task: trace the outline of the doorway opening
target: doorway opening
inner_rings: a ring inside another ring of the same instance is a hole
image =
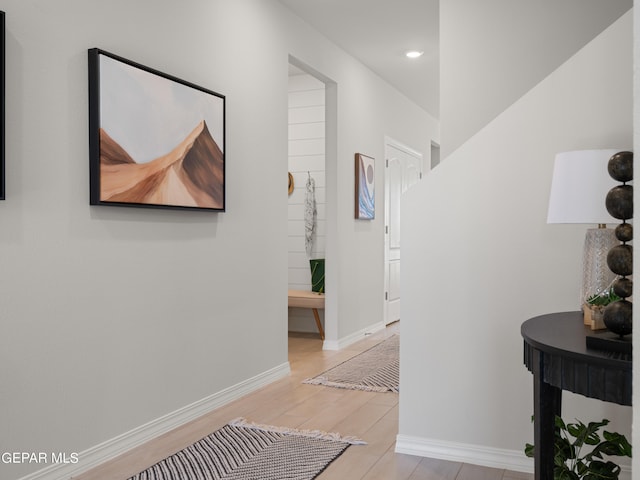
[[[401,315],[401,264],[400,260],[401,252],[401,195],[423,177],[423,154],[388,137],[385,140],[385,230],[384,253],[384,286],[385,290],[384,301],[384,323],[388,325],[399,320]]]
[[[440,145],[432,141],[430,151],[431,155],[430,164],[431,169],[433,169],[440,164]]]
[[[331,162],[335,157],[335,132],[330,126],[335,124],[332,105],[335,100],[335,88],[330,81],[293,57],[289,58],[288,120],[288,168],[290,183],[288,202],[288,289],[312,291],[311,260],[324,259],[325,307],[314,312],[309,308],[289,307],[288,312],[288,331],[319,335],[315,314],[319,315],[325,333],[324,349],[328,341],[335,340],[337,332],[337,322],[330,320],[337,295],[331,289],[330,241],[332,201]],[[313,232],[309,237],[307,233],[311,218]],[[310,205],[315,206],[315,215],[309,216]]]

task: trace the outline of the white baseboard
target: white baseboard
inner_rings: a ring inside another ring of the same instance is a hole
[[[502,449],[452,442],[448,442],[404,435],[397,435],[395,452],[404,454],[465,463],[520,472],[534,473],[533,459],[526,457],[523,451]],[[621,465],[620,480],[631,480],[631,465]]]
[[[23,477],[18,480],[68,480],[153,439],[185,424],[266,385],[286,376],[290,373],[290,365],[288,361],[269,370],[164,416],[91,448],[79,453],[77,459],[77,463],[59,464],[53,465]]]
[[[454,442],[449,442],[405,435],[397,435],[395,452],[400,453],[443,460],[453,461],[521,472],[533,473],[533,459],[526,457],[523,451],[501,449]]]
[[[327,340],[325,339],[323,343],[323,350],[340,350],[364,338],[368,335],[372,334],[384,329],[386,326],[384,322],[379,322],[340,339],[333,341]]]

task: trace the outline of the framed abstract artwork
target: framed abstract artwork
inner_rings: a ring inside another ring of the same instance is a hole
[[[6,143],[5,130],[6,101],[5,94],[6,62],[6,48],[5,17],[5,12],[0,11],[0,200],[5,200],[5,147]]]
[[[89,84],[90,205],[104,205],[218,211],[225,211],[225,96],[96,48],[88,49]]]
[[[355,153],[355,218],[369,220],[375,218],[375,159],[360,153]]]

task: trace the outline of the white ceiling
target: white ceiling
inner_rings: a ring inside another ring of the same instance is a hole
[[[364,64],[418,105],[435,117],[439,118],[439,0],[278,0],[325,36]],[[424,52],[422,57],[412,60],[405,58],[404,53],[409,50],[419,50]]]

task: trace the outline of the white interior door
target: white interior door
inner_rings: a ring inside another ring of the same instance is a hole
[[[387,139],[385,147],[386,164],[385,173],[385,320],[387,325],[400,319],[401,280],[400,274],[401,220],[401,195],[422,177],[422,167],[423,161],[422,154],[391,140]]]

